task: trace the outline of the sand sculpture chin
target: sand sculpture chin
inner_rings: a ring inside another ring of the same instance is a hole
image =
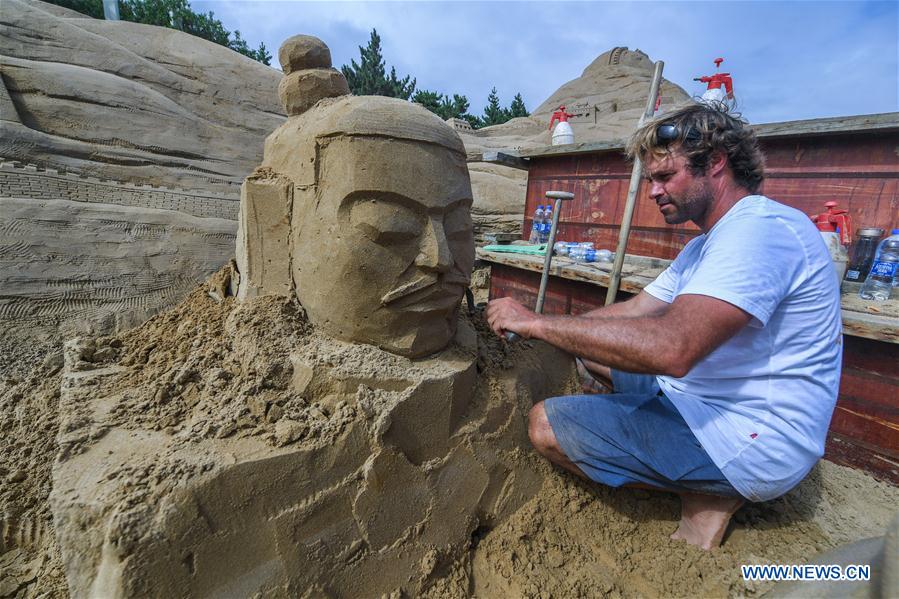
[[[72,596],[345,596],[418,595],[434,585],[470,547],[473,534],[506,518],[537,492],[547,469],[528,449],[526,417],[533,402],[572,390],[573,364],[568,356],[544,344],[508,346],[458,309],[473,261],[469,181],[459,138],[437,118],[407,103],[385,98],[322,99],[268,137],[264,163],[244,184],[237,256],[238,298],[227,297],[229,268],[183,302],[102,350],[87,342],[68,345],[60,401],[60,454],[53,472],[52,511]],[[289,58],[287,77],[299,81],[306,69],[330,69],[329,54],[318,39],[297,36],[278,53]],[[327,97],[342,90],[330,75],[317,77]],[[308,105],[283,85],[280,92],[298,107]]]

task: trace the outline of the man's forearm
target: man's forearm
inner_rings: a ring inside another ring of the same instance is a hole
[[[655,298],[645,292],[641,291],[638,295],[624,301],[601,307],[579,315],[586,318],[627,318],[643,316],[657,315],[662,313],[668,308],[669,304]]]
[[[647,316],[632,318],[616,318],[557,316],[543,316],[533,336],[574,354],[613,368],[630,372],[654,374],[674,374],[678,360],[677,337],[660,316]]]

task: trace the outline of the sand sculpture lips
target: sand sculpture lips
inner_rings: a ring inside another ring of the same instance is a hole
[[[429,274],[425,274],[390,291],[381,298],[381,304],[386,306],[398,300],[421,291],[435,284],[438,279],[437,275]]]
[[[381,298],[381,305],[417,312],[443,311],[453,307],[459,300],[468,281],[459,277],[446,277],[442,278],[433,274],[425,274],[390,291]]]

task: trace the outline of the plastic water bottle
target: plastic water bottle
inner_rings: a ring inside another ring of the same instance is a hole
[[[593,242],[577,242],[559,241],[554,243],[554,254],[561,256],[568,256],[572,248],[580,247],[593,249]]]
[[[893,229],[890,236],[880,242],[875,258],[864,284],[859,293],[861,299],[883,301],[889,299],[892,289],[899,278],[899,229]]]
[[[551,230],[553,213],[552,212],[552,206],[547,205],[545,209],[543,222],[540,230],[539,243],[547,243],[549,238],[550,230]]]
[[[540,239],[542,231],[542,225],[545,217],[544,206],[539,204],[534,214],[532,228],[529,239],[529,244],[536,244],[541,243]]]
[[[569,257],[578,262],[588,263],[597,262],[612,262],[613,255],[611,251],[603,249],[598,250],[588,247],[572,247],[569,252]]]

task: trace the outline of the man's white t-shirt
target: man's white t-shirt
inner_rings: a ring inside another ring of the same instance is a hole
[[[840,296],[831,258],[819,232],[804,213],[757,194],[740,199],[709,232],[690,241],[669,267],[644,291],[669,304],[679,295],[696,294],[717,298],[743,309],[753,317],[749,324],[693,367],[684,378],[658,376],[659,385],[684,418],[701,444],[735,489],[753,502],[779,497],[798,483],[823,454],[826,434],[838,392],[842,356]]]

